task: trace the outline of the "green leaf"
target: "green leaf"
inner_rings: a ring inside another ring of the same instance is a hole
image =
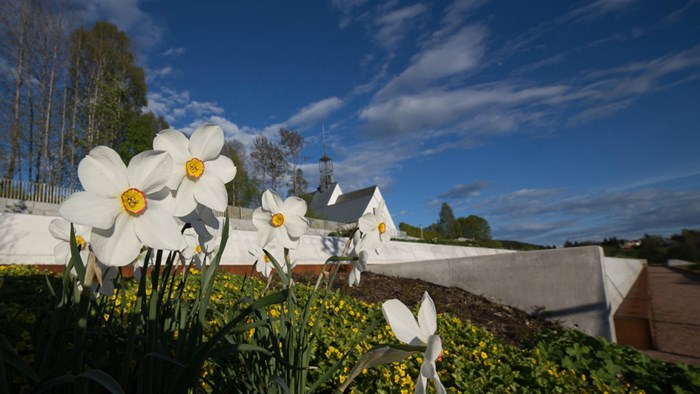
[[[75,268],[79,279],[81,284],[84,284],[86,270],[84,265],[80,256],[80,251],[77,245],[75,236],[75,232],[73,224],[71,222],[70,237],[70,243],[71,257],[70,261]]]
[[[113,394],[121,394],[125,393],[117,381],[108,374],[103,371],[97,369],[93,369],[84,372],[79,375],[78,378],[82,378],[94,381],[100,385],[108,391]]]
[[[372,348],[362,356],[338,390],[342,392],[347,388],[354,378],[358,376],[363,370],[390,363],[405,360],[413,354],[419,352],[425,351],[425,347],[404,345],[392,345],[379,345]]]

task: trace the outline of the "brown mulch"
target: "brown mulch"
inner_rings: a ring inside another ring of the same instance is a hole
[[[349,287],[347,283],[348,272],[339,272],[332,289],[339,289],[343,293],[358,299],[371,303],[381,303],[387,300],[397,298],[409,307],[417,306],[420,302],[424,292],[428,292],[435,303],[439,313],[446,312],[458,317],[464,321],[470,321],[477,326],[489,330],[495,337],[508,344],[524,347],[531,343],[535,336],[543,330],[549,328],[558,328],[557,324],[532,316],[525,312],[514,308],[494,303],[480,296],[475,295],[458,288],[448,288],[419,280],[385,276],[368,272],[362,273],[360,287]],[[294,273],[294,278],[297,282],[312,284],[316,282],[317,275],[306,273],[298,274]]]

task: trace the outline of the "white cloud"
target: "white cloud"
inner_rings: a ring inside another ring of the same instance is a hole
[[[347,28],[352,21],[352,16],[355,11],[367,2],[367,0],[332,0],[331,4],[339,10],[342,14],[341,19],[339,25],[341,29]]]
[[[120,30],[126,31],[136,44],[143,49],[151,48],[161,41],[163,33],[161,27],[157,25],[153,18],[140,8],[141,0],[72,0],[73,3],[83,10],[83,14],[86,21],[93,22],[99,20],[106,20],[118,26]]]
[[[478,25],[464,27],[443,42],[422,51],[415,56],[411,65],[398,76],[392,80],[377,94],[377,98],[381,99],[401,92],[421,89],[444,78],[475,69],[483,56],[485,48],[486,29]]]
[[[178,91],[165,87],[155,92],[148,93],[148,103],[146,110],[163,117],[170,123],[172,123],[186,116],[195,116],[200,117],[212,114],[220,115],[224,113],[224,109],[216,102],[192,100],[188,91]]]
[[[438,89],[419,94],[398,96],[387,101],[371,104],[362,110],[359,117],[367,123],[366,128],[370,131],[381,132],[387,134],[425,132],[429,130],[451,126],[460,120],[464,121],[476,111],[497,106],[501,108],[507,108],[517,105],[536,103],[561,94],[567,91],[567,86],[550,86],[518,89],[513,87],[501,86],[475,88],[469,87],[452,90]]]
[[[186,48],[182,47],[177,47],[173,48],[170,48],[162,53],[162,56],[169,56],[173,57],[185,54],[186,52]]]
[[[146,78],[148,82],[153,81],[173,74],[174,70],[174,68],[173,67],[169,65],[159,69],[147,69],[146,72]]]
[[[412,21],[425,12],[429,8],[423,4],[415,4],[410,6],[388,11],[387,13],[380,16],[374,21],[378,29],[375,34],[375,38],[380,45],[388,49],[392,49],[396,47],[404,37],[407,32],[410,29]]]
[[[303,107],[295,114],[291,116],[287,122],[289,125],[296,126],[311,126],[324,119],[343,105],[343,101],[337,97],[330,97],[325,99],[312,103]]]

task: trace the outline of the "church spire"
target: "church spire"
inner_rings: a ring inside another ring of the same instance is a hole
[[[333,177],[333,160],[327,155],[325,135],[325,124],[322,128],[323,144],[324,150],[323,155],[319,161],[320,184],[319,189],[320,192],[323,192],[330,188],[330,185],[334,182]]]

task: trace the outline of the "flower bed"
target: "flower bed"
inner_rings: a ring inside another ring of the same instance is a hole
[[[448,314],[438,314],[438,331],[442,340],[443,354],[437,363],[440,379],[449,392],[544,392],[548,393],[633,392],[659,393],[700,391],[700,371],[680,364],[670,364],[651,360],[638,351],[599,340],[568,330],[547,331],[539,337],[533,346],[521,348],[505,344],[487,331]],[[328,381],[318,388],[320,392],[331,392],[345,381],[360,357],[374,345],[395,341],[390,326],[382,322],[359,344],[353,345],[373,320],[381,316],[381,305],[368,303],[334,292],[327,299],[317,298],[310,310],[314,311],[323,306],[326,311],[310,361],[309,381],[314,381],[344,356],[346,350],[353,349]],[[50,274],[46,277],[30,266],[0,266],[0,327],[21,358],[34,368],[38,368],[36,357],[41,331],[47,328],[46,312],[50,310],[52,300],[47,281],[57,287],[61,278]],[[423,359],[420,353],[404,361],[363,370],[348,388],[348,392],[369,393],[413,393]],[[223,273],[217,273],[210,299],[211,311],[206,317],[210,324],[205,330],[205,336],[210,335],[227,323],[241,298],[251,294],[258,298],[265,293],[266,284],[262,281]],[[134,307],[138,282],[132,279],[120,279],[113,297],[100,297],[97,301],[104,316],[90,316],[102,323],[115,338],[126,334],[128,314]],[[235,375],[242,368],[230,360],[214,357],[200,370],[201,386],[206,391],[225,391],[237,387],[255,377]],[[235,333],[238,342],[264,347],[266,343],[264,328],[251,326]],[[200,274],[194,271],[188,276],[183,295],[184,300],[194,300],[199,293]],[[8,380],[15,390],[29,384],[15,369],[7,368]],[[312,286],[296,285],[295,289],[299,304],[304,306],[313,290]],[[269,314],[274,320],[283,312],[284,304],[266,307]],[[100,348],[88,352],[87,359],[99,364]],[[252,352],[241,357],[251,357],[245,362],[254,362],[258,354]],[[318,323],[312,319],[307,323],[311,326]],[[116,347],[124,343],[116,340]]]

